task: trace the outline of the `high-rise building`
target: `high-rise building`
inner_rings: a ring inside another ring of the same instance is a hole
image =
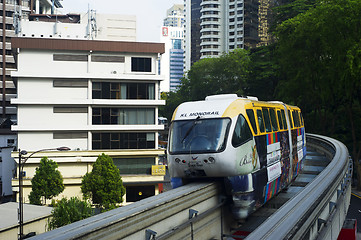
[[[248,49],[260,45],[261,41],[266,41],[270,40],[267,36],[268,30],[267,18],[269,1],[249,0],[185,0],[185,64],[185,69],[188,70],[192,64],[202,58],[209,57],[215,57],[220,55],[224,52],[228,52],[238,48],[243,48]],[[260,12],[262,13],[260,18]]]
[[[184,11],[185,19],[185,26],[184,24],[185,32],[185,70],[189,70],[194,63],[199,60],[201,56],[200,52],[201,48],[201,8],[200,3],[201,5],[202,0],[185,0],[184,5],[185,7]]]
[[[174,27],[183,27],[184,23],[184,15],[183,13],[184,9],[184,5],[182,4],[174,4],[171,8],[167,10],[167,16],[164,20],[163,26]]]
[[[180,80],[183,76],[184,62],[184,30],[183,26],[184,22],[183,5],[177,4],[170,8],[167,12],[167,16],[164,20],[164,24],[161,30],[161,42],[165,44],[165,54],[163,54],[161,64],[161,73],[165,76],[165,80],[160,85],[161,92],[175,91],[180,84]]]

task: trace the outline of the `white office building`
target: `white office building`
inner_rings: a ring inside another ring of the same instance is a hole
[[[72,40],[66,39],[32,38],[12,38],[12,47],[17,54],[18,70],[12,73],[18,84],[18,94],[16,99],[12,99],[11,103],[17,105],[18,113],[18,124],[12,126],[12,130],[18,132],[18,148],[30,153],[38,150],[65,146],[72,149],[68,152],[45,152],[39,153],[30,158],[25,165],[24,195],[26,199],[31,189],[31,179],[42,156],[46,156],[57,162],[64,179],[65,190],[59,197],[81,196],[80,187],[82,176],[91,170],[91,165],[101,153],[110,155],[120,170],[127,191],[125,199],[129,203],[156,194],[160,191],[159,184],[163,183],[164,177],[152,174],[152,166],[157,164],[159,155],[165,152],[158,148],[158,132],[165,127],[157,122],[158,106],[166,104],[163,100],[159,100],[159,84],[164,78],[158,74],[158,60],[164,52],[164,43],[144,43],[120,41]],[[13,191],[18,192],[17,179],[13,179]],[[18,161],[18,152],[13,152],[12,156]]]

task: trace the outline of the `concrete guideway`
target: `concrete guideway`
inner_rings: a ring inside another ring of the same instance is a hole
[[[155,236],[159,239],[169,239],[170,234],[174,239],[190,239],[193,235],[195,239],[210,239],[215,237],[219,238],[222,234],[222,229],[223,225],[221,216],[222,212],[223,199],[220,198],[222,189],[219,183],[194,183],[136,202],[132,204],[109,211],[74,223],[34,237],[30,239],[50,239],[54,240],[77,239],[151,239]]]
[[[230,216],[221,185],[217,182],[209,183],[200,182],[187,185],[102,214],[97,215],[34,237],[30,239],[98,239],[223,239],[231,234],[237,223]],[[296,188],[303,187],[294,196],[283,204],[278,210],[272,211],[272,215],[250,234],[246,239],[336,239],[344,221],[350,201],[352,168],[347,149],[342,143],[330,138],[307,134],[307,147],[313,150],[319,154],[310,154],[308,161],[312,162],[312,158],[316,158],[320,154],[330,161],[326,166],[313,166],[305,168],[305,173],[295,182]]]

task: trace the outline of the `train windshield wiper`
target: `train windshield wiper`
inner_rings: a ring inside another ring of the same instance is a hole
[[[182,144],[184,141],[188,136],[193,129],[196,124],[196,121],[201,117],[199,116],[195,119],[194,119],[192,124],[187,131],[184,136],[182,140],[181,141]]]

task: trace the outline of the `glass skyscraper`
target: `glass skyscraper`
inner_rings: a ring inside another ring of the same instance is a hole
[[[161,92],[176,91],[178,86],[179,86],[184,73],[184,27],[183,29],[184,22],[183,5],[177,4],[170,8],[167,12],[167,16],[164,20],[161,37],[161,42],[165,43],[165,54],[162,55],[161,68],[161,75],[165,75],[165,81],[162,82],[160,88],[161,88]]]

